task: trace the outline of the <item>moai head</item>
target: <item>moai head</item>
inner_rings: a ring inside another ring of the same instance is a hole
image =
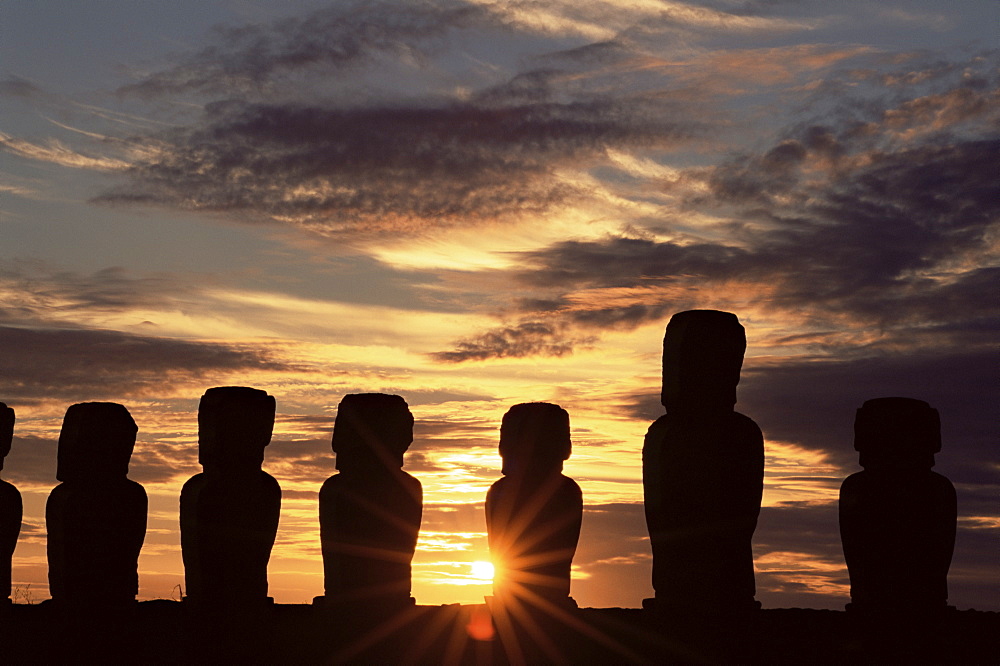
[[[708,410],[731,409],[736,401],[736,391],[746,345],[745,331],[735,314],[712,310],[690,310],[673,315],[666,328],[663,352],[663,376],[661,402],[668,411],[683,410]]]
[[[403,456],[413,439],[413,417],[405,400],[401,396],[375,393],[345,395],[338,407],[332,439],[332,448],[336,455],[336,469],[343,471],[360,468],[400,469],[403,465]]]
[[[65,415],[58,442],[57,463],[57,480],[64,482],[105,478],[126,478],[138,428],[127,409],[120,404],[101,402],[75,404],[70,406]]]
[[[264,391],[246,387],[216,387],[208,390],[201,398],[198,415],[199,433],[199,461],[206,471],[234,472],[239,471],[259,471],[264,461],[264,450],[271,438],[276,410],[275,399]]]
[[[941,450],[940,421],[938,411],[922,400],[897,397],[885,397],[866,401],[857,411],[854,427],[855,433],[855,448],[860,454],[860,464],[867,469],[908,468],[931,468],[934,464],[934,454]]]
[[[11,447],[15,417],[14,410],[4,403],[0,402],[0,470],[3,470],[3,462],[5,457],[9,452]]]
[[[503,460],[502,474],[561,472],[563,463],[571,455],[571,446],[569,416],[566,410],[554,404],[542,402],[515,404],[502,418],[499,448],[499,453]]]

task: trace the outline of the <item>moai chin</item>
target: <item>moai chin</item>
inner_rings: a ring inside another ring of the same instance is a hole
[[[126,605],[134,603],[138,590],[138,559],[145,536],[147,513],[147,495],[141,485],[127,478],[129,463],[135,445],[137,426],[126,408],[116,403],[93,402],[72,405],[66,412],[58,442],[57,479],[62,482],[50,492],[46,506],[47,546],[50,594],[54,603],[80,605]]]
[[[352,608],[376,612],[411,606],[411,566],[422,518],[422,486],[418,480],[402,470],[404,453],[412,442],[414,420],[404,399],[396,395],[369,393],[345,395],[339,406],[331,439],[338,473],[323,483],[319,495],[319,515],[324,573],[325,596],[316,598],[315,602],[330,607]]]
[[[11,589],[11,566],[12,556],[17,544],[22,518],[22,502],[20,494],[16,487],[6,481],[0,480],[0,591],[5,591],[5,601],[0,600],[0,604],[9,604]],[[4,460],[11,448],[15,418],[15,411],[4,403],[0,403],[0,471],[2,471]]]
[[[571,452],[569,415],[563,408],[551,403],[535,402],[515,405],[503,416],[499,446],[504,477],[495,482],[488,491],[485,508],[490,551],[496,569],[495,596],[501,600],[514,599],[534,606],[537,602],[576,606],[570,594],[571,563],[578,543],[582,518],[582,491],[574,480],[562,474],[563,464]]]
[[[694,613],[726,615],[757,609],[751,541],[759,514],[763,483],[764,451],[761,430],[751,419],[733,410],[746,342],[744,330],[735,314],[709,310],[694,310],[675,314],[668,324],[664,338],[662,402],[667,411],[648,429],[643,448],[643,472],[646,519],[653,553],[653,585],[656,599],[644,601],[644,606],[675,614]]]
[[[954,547],[957,514],[955,489],[947,478],[932,471],[934,456],[941,448],[939,413],[922,400],[891,397],[867,400],[857,412],[855,423],[855,449],[859,452],[862,471],[849,476],[842,484],[839,505],[841,539],[851,581],[851,611],[906,613],[931,612],[947,608],[947,576]]]
[[[275,399],[264,391],[246,387],[216,387],[208,390],[201,398],[198,415],[199,435],[199,459],[204,471],[188,480],[183,487],[180,500],[180,518],[182,553],[185,569],[186,601],[200,608],[224,608],[237,613],[254,612],[268,603],[267,565],[276,535],[280,512],[281,492],[276,480],[261,469],[265,448],[270,442],[275,415]]]

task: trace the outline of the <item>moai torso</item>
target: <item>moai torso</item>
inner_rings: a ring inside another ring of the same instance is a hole
[[[952,556],[956,530],[956,494],[950,480],[930,470],[941,445],[938,413],[925,402],[906,398],[883,398],[868,401],[858,410],[855,425],[855,447],[860,453],[860,463],[865,469],[845,479],[840,494],[840,531],[851,582],[852,610],[866,611],[921,612],[945,609],[947,602],[947,576]]]
[[[19,491],[10,483],[0,480],[0,592],[5,592],[5,596],[0,599],[0,604],[10,602],[11,584],[11,566],[12,556],[17,544],[22,518],[22,501]],[[10,408],[4,403],[0,403],[0,470],[3,470],[3,460],[10,450],[11,446],[15,416],[14,410]]]
[[[486,498],[486,518],[490,550],[496,571],[494,590],[496,597],[504,599],[512,596],[528,603],[543,600],[560,603],[571,603],[570,594],[571,563],[578,543],[582,518],[582,494],[577,482],[562,474],[563,463],[571,453],[569,418],[567,412],[557,405],[546,403],[526,403],[513,406],[503,417],[499,449],[503,462],[503,477],[491,486]]]
[[[270,442],[275,414],[275,399],[264,391],[245,387],[216,387],[208,390],[202,397],[199,408],[199,459],[204,471],[185,482],[180,499],[180,521],[187,601],[205,607],[224,607],[247,610],[268,601],[267,567],[279,523],[281,492],[277,481],[261,469],[265,448]]]
[[[668,412],[651,425],[644,442],[643,457],[645,512],[652,546],[655,605],[660,610],[729,613],[756,608],[752,542],[762,497],[764,457],[762,433],[751,419],[733,410],[745,346],[745,333],[734,314],[715,311],[686,311],[673,316],[665,332],[663,361],[663,385],[661,400]]]
[[[138,592],[138,559],[145,536],[147,513],[147,496],[141,485],[127,478],[129,462],[134,448],[137,428],[125,406],[113,403],[82,403],[73,405],[67,410],[58,442],[57,477],[62,483],[53,489],[46,504],[47,545],[50,593],[54,602],[84,605],[116,605],[133,603]]]
[[[332,441],[338,472],[324,483],[319,493],[319,513],[324,570],[325,602],[332,604],[363,604],[375,609],[411,605],[411,562],[414,554],[422,516],[422,488],[419,481],[401,469],[404,453],[412,441],[413,418],[404,399],[399,396],[382,394],[352,394],[344,397],[339,406]]]

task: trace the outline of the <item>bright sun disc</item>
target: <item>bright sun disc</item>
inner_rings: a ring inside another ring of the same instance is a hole
[[[492,563],[485,561],[475,561],[470,564],[470,572],[473,577],[486,580],[492,580],[494,576],[494,566]]]

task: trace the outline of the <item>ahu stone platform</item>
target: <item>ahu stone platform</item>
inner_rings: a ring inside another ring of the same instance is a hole
[[[189,604],[162,600],[141,602],[128,610],[85,614],[49,604],[8,606],[0,612],[0,644],[5,664],[90,663],[195,664],[244,663],[267,664],[675,664],[747,663],[770,664],[835,664],[996,663],[1000,653],[1000,612],[953,611],[922,618],[871,617],[840,611],[797,609],[768,609],[735,618],[667,616],[648,610],[555,608],[542,616],[527,616],[520,610],[480,605],[413,606],[392,612],[354,612],[343,608],[336,611],[308,605],[274,605],[261,612],[244,615],[207,615]]]

